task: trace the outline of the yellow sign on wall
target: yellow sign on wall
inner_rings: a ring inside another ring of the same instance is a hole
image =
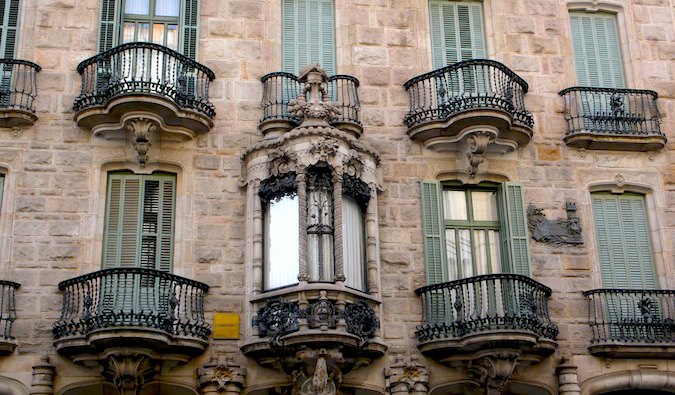
[[[221,313],[214,314],[213,339],[239,339],[239,314]]]

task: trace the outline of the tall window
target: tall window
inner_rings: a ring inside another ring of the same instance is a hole
[[[656,281],[648,221],[646,215],[645,198],[641,195],[626,193],[619,195],[607,193],[593,193],[592,198],[593,211],[603,284],[603,288],[642,289],[656,289]]]
[[[462,61],[485,58],[486,55],[482,5],[480,2],[461,1],[463,2],[431,0],[429,4],[429,10],[433,63],[433,68],[438,69]]]
[[[18,24],[19,20],[20,2],[19,0],[1,0],[0,3],[0,53],[3,58],[8,59],[13,59],[15,55]]]
[[[507,183],[497,186],[474,187],[461,189],[445,186],[436,180],[422,180],[422,201],[427,285],[486,274],[505,272],[530,275],[528,236],[523,189],[522,185],[517,183]]]
[[[137,267],[154,269],[169,272],[172,268],[173,253],[174,217],[176,177],[170,174],[137,175],[121,173],[110,173],[108,177],[106,208],[106,223],[104,233],[103,260],[102,268],[123,267]]]
[[[571,30],[576,72],[579,86],[612,88],[625,88],[624,75],[616,15],[603,13],[571,12],[570,16]]]
[[[99,42],[99,51],[103,52],[117,45],[129,42],[150,42],[162,45],[182,53],[192,59],[196,59],[198,35],[197,30],[199,15],[199,0],[102,0],[100,37]]]
[[[335,55],[334,0],[282,0],[282,71],[298,75],[300,70],[305,66],[312,63],[320,63],[329,75],[336,74]]]

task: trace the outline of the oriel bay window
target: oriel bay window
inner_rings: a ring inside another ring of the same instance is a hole
[[[364,182],[349,176],[336,176],[328,167],[312,167],[301,175],[291,173],[264,181],[258,191],[262,204],[264,223],[263,281],[265,290],[296,284],[300,279],[312,282],[327,282],[344,281],[346,286],[365,292],[367,288],[365,223],[364,214],[370,195],[369,188]],[[342,246],[336,244],[336,210],[341,212],[342,222],[341,226]],[[341,257],[342,265],[336,266],[337,257]],[[333,181],[340,178],[339,186]]]

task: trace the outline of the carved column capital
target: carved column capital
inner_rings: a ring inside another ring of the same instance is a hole
[[[407,358],[400,354],[396,355],[396,363],[385,369],[385,384],[387,392],[393,395],[424,395],[428,393],[429,387],[429,382],[430,368],[419,363],[417,355],[413,355]]]
[[[230,355],[213,355],[212,360],[201,368],[197,368],[199,390],[201,394],[226,394],[235,395],[240,394],[245,384],[246,373],[246,369],[235,363]]]
[[[147,161],[147,154],[151,146],[150,142],[150,135],[157,130],[158,125],[156,121],[148,118],[138,117],[140,118],[133,118],[126,121],[125,126],[128,131],[132,133],[132,137],[133,145],[137,153],[139,162],[142,168],[144,167]]]
[[[39,362],[32,366],[33,371],[32,376],[32,382],[30,392],[31,395],[51,395],[55,392],[53,386],[54,384],[55,366],[49,363],[48,355],[42,355]]]
[[[559,385],[559,395],[579,395],[581,391],[578,380],[577,370],[577,366],[571,363],[567,357],[562,357],[560,365],[556,369]]]
[[[110,382],[117,388],[120,395],[137,395],[145,384],[153,379],[157,374],[161,367],[161,362],[141,354],[128,354],[120,353],[109,357],[103,366],[102,376],[104,380]]]

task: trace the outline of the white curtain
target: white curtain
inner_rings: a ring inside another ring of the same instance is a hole
[[[334,269],[333,225],[332,206],[332,194],[326,190],[320,189],[313,191],[309,191],[307,199],[307,218],[308,240],[308,270],[311,281],[333,281]]]
[[[155,15],[158,16],[166,16],[179,17],[179,10],[180,0],[156,0]]]
[[[265,245],[264,258],[265,263],[264,282],[266,290],[298,283],[299,265],[299,255],[298,196],[288,196],[269,204],[265,214],[265,227],[264,232],[265,238],[264,247]]]
[[[149,4],[150,4],[149,0],[127,0],[125,6],[125,14],[145,15],[149,15]]]
[[[344,270],[346,278],[345,285],[352,288],[365,292],[367,290],[366,277],[365,225],[362,211],[356,200],[348,196],[343,196],[342,204],[343,254]]]

